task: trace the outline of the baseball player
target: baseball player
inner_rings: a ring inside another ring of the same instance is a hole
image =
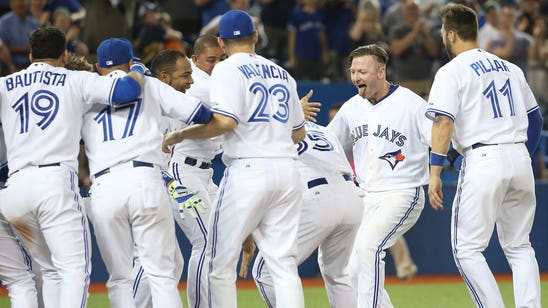
[[[306,138],[298,144],[299,160],[299,170],[302,178],[303,196],[303,205],[300,217],[298,236],[298,251],[297,260],[300,265],[318,247],[318,262],[326,287],[331,307],[356,307],[356,293],[346,269],[351,253],[354,240],[361,218],[363,207],[362,193],[353,182],[353,173],[342,148],[334,135],[325,128],[308,121],[305,126],[307,134]],[[252,273],[261,295],[269,307],[277,307],[274,287],[268,264],[259,252],[255,260]]]
[[[380,46],[374,44],[360,47],[349,54],[351,80],[358,90],[358,94],[345,102],[328,126],[345,148],[352,151],[358,183],[365,192],[363,218],[356,237],[354,251],[348,267],[357,280],[358,307],[392,307],[390,299],[384,288],[385,270],[385,250],[392,245],[415,224],[424,206],[425,198],[422,186],[428,182],[428,149],[430,141],[431,122],[425,119],[426,102],[407,88],[389,83],[386,79],[387,52]]]
[[[15,235],[13,230],[0,212],[0,245],[2,248],[0,251],[0,279],[7,288],[12,308],[17,308],[38,307],[37,298],[37,293],[31,269],[31,259],[26,249]],[[7,164],[6,151],[3,132],[1,123],[0,125],[0,169],[5,169],[7,173]],[[7,177],[2,175],[0,178],[0,189],[2,189]]]
[[[529,238],[536,208],[535,185],[530,156],[538,144],[543,120],[538,106],[521,69],[517,66],[479,48],[477,42],[477,18],[474,11],[463,5],[450,4],[442,9],[442,38],[451,61],[437,71],[430,94],[427,116],[434,120],[432,131],[432,146],[429,191],[430,203],[434,209],[443,209],[442,182],[440,178],[441,167],[451,140],[456,150],[463,155],[456,196],[452,205],[451,238],[452,250],[455,262],[464,280],[476,307],[505,307],[496,282],[482,253],[487,246],[496,224],[499,242],[507,258],[513,273],[515,307],[541,307],[539,268]]]
[[[191,257],[188,261],[187,280],[187,295],[189,307],[207,307],[207,270],[206,265],[210,262],[206,257],[205,252],[210,214],[213,202],[218,190],[212,179],[213,173],[211,162],[215,155],[220,152],[222,137],[215,138],[186,140],[175,145],[172,151],[172,156],[168,170],[172,177],[181,184],[196,192],[198,197],[203,201],[205,209],[202,213],[195,209],[194,218],[186,216],[184,220],[177,211],[175,220],[191,243],[192,247]],[[216,37],[209,35],[198,37],[195,43],[191,62],[193,83],[186,93],[197,98],[207,106],[212,107],[209,95],[210,83],[210,75],[215,65],[224,59],[224,53],[218,44]],[[153,64],[153,73],[162,80],[162,72],[157,73]]]
[[[172,202],[175,221],[183,231],[189,240],[192,246],[191,256],[188,262],[187,279],[187,296],[189,307],[205,307],[207,303],[207,271],[203,266],[208,263],[205,259],[205,246],[207,235],[209,213],[213,199],[217,191],[217,187],[212,180],[211,160],[220,149],[220,138],[196,140],[187,140],[175,146],[172,153],[169,176],[177,180],[178,185],[187,187],[203,201],[199,207],[195,206],[190,209],[186,208],[181,209],[181,205],[176,202]],[[191,94],[207,106],[211,106],[209,98],[209,76],[214,65],[224,58],[224,54],[217,42],[217,37],[207,35],[197,39],[194,46],[194,54],[190,62],[182,52],[170,50],[161,51],[156,55],[151,64],[151,71],[153,75],[163,82],[184,93]],[[150,293],[146,279],[140,278],[144,269],[135,269],[138,263],[134,262],[134,274],[136,281],[134,285],[134,297],[138,307],[150,307],[149,299]],[[179,128],[183,126],[179,123],[172,123],[172,127]],[[168,122],[179,122],[168,118]],[[195,154],[191,156],[187,155],[188,151]],[[202,161],[207,162],[202,165]]]
[[[206,247],[206,257],[210,257],[209,268],[209,307],[236,307],[236,268],[242,242],[251,233],[269,265],[276,291],[276,300],[279,307],[304,307],[302,288],[297,270],[296,250],[296,239],[302,193],[295,159],[298,155],[293,144],[302,140],[305,134],[304,125],[305,119],[299,103],[294,79],[282,68],[270,61],[255,54],[254,47],[258,38],[250,16],[245,11],[231,10],[224,14],[219,23],[219,43],[229,57],[214,67],[210,80],[213,120],[204,126],[194,126],[168,134],[164,140],[164,148],[185,139],[208,138],[225,133],[223,147],[223,161],[227,166],[212,213]]]
[[[133,279],[131,274],[134,242],[137,247],[138,256],[148,278],[154,307],[183,307],[177,288],[179,280],[174,277],[175,266],[176,242],[170,204],[160,169],[164,159],[160,150],[163,133],[161,123],[162,115],[168,115],[187,123],[205,123],[211,119],[211,112],[196,99],[184,95],[153,77],[145,77],[143,95],[121,109],[95,105],[85,114],[82,132],[93,180],[91,191],[91,216],[99,249],[109,273],[107,285],[112,307],[135,307],[132,291]],[[133,60],[132,45],[127,39],[111,38],[101,43],[97,50],[98,62],[96,66],[99,73],[113,78],[126,75]]]
[[[44,27],[33,32],[29,40],[31,65],[26,69],[0,79],[0,117],[4,130],[10,176],[5,189],[0,190],[0,208],[5,218],[19,233],[34,259],[41,267],[43,275],[43,295],[45,307],[85,307],[87,302],[89,277],[91,268],[89,232],[87,220],[82,207],[77,185],[77,159],[84,106],[94,101],[115,105],[133,100],[141,94],[142,71],[132,72],[122,78],[109,78],[86,72],[68,71],[62,67],[67,59],[65,35],[54,27]],[[33,184],[30,190],[29,183]]]

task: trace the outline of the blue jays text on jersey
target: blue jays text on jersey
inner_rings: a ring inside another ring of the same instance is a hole
[[[478,76],[488,73],[492,71],[510,71],[504,62],[505,61],[498,61],[494,59],[485,58],[485,63],[483,60],[479,60],[474,62],[470,64],[470,66]]]
[[[288,81],[288,73],[284,70],[279,67],[273,65],[263,64],[245,64],[237,67],[243,75],[248,79],[255,76],[265,78],[265,79],[270,78],[276,78]]]
[[[407,137],[401,133],[388,127],[384,127],[379,124],[376,130],[371,135],[379,138],[383,138],[399,147],[404,146],[407,139]],[[352,141],[353,145],[360,139],[369,135],[368,124],[364,124],[356,127],[351,131]]]
[[[30,72],[6,77],[5,81],[7,90],[10,91],[16,88],[28,86],[32,85],[34,83],[42,83],[46,85],[59,86],[65,86],[66,74],[64,73],[58,73],[50,71],[32,71]]]

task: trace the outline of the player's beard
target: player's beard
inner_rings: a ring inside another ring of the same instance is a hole
[[[452,46],[450,41],[448,35],[446,34],[444,42],[443,41],[445,48],[446,52],[450,61],[451,60],[455,57],[455,55],[453,51],[453,46]]]

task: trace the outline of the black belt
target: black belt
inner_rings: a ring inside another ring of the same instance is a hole
[[[198,161],[197,159],[190,157],[186,157],[184,161],[185,164],[192,166],[196,166]],[[198,168],[203,169],[208,169],[212,167],[211,163],[203,162],[198,166],[197,166]]]
[[[317,186],[321,185],[328,184],[328,183],[327,179],[322,177],[323,178],[319,178],[312,180],[308,181],[307,184],[308,188],[310,189]],[[352,176],[351,176],[347,174],[343,174],[342,176],[345,181],[353,181]]]
[[[139,161],[134,160],[133,162],[132,160],[133,167],[147,167],[152,168],[155,166],[151,163],[150,163]],[[94,174],[94,177],[97,178],[103,175],[110,173],[110,168],[106,168]]]
[[[61,163],[59,162],[55,162],[57,163],[45,164],[36,166],[39,168],[50,167],[56,167],[61,166]],[[13,174],[14,174],[20,171],[18,170],[17,170],[12,173]]]
[[[474,149],[481,148],[479,147],[491,146],[500,145],[498,144],[488,144],[480,143],[476,143],[472,145],[471,148]],[[513,144],[517,144],[522,143],[524,142],[516,142]]]

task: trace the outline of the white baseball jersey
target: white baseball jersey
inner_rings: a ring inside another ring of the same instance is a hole
[[[427,116],[433,118],[438,113],[450,117],[454,122],[453,144],[456,150],[462,153],[466,149],[477,143],[492,144],[503,144],[527,141],[528,113],[539,108],[521,69],[513,64],[481,49],[473,49],[462,53],[437,71],[429,98],[429,106],[427,110]]]
[[[427,105],[423,99],[408,89],[397,85],[392,85],[388,95],[374,105],[367,100],[357,95],[345,102],[328,127],[337,137],[346,150],[351,148],[354,155],[355,168],[358,181],[361,187],[368,191],[383,191],[410,188],[428,184],[428,149],[430,141],[432,123],[423,116]]]
[[[541,307],[539,268],[529,238],[536,209],[535,185],[530,156],[524,143],[527,138],[528,119],[527,114],[539,108],[520,68],[481,49],[471,49],[461,53],[440,69],[436,75],[429,98],[430,104],[426,114],[431,118],[436,114],[448,116],[454,121],[453,144],[464,157],[457,188],[458,194],[452,203],[451,241],[454,260],[465,282],[476,307],[503,307],[504,303],[495,279],[482,253],[483,249],[488,246],[496,225],[499,243],[511,265],[515,292],[514,299],[515,307]]]
[[[0,124],[0,169],[5,168],[3,167],[7,166],[7,158],[6,147],[4,138],[4,134],[1,123]]]
[[[344,150],[333,133],[326,128],[311,122],[306,122],[305,126],[306,130],[306,138],[298,144],[299,162],[299,170],[305,186],[308,181],[320,177],[331,174],[347,175],[353,178],[353,171],[346,157]]]
[[[218,135],[217,137],[205,139],[186,139],[174,146],[172,161],[183,161],[188,156],[206,161],[210,162],[220,150],[223,137]],[[209,93],[210,85],[210,76],[205,72],[196,66],[192,60],[190,60],[192,67],[192,77],[195,81],[186,93],[198,99],[209,108],[212,107]]]
[[[329,301],[331,307],[356,307],[355,291],[347,271],[347,264],[350,257],[355,236],[359,226],[363,209],[362,191],[352,182],[352,170],[343,150],[336,137],[326,128],[310,122],[305,122],[306,138],[298,144],[299,160],[299,170],[301,174],[303,193],[303,205],[300,216],[298,232],[298,249],[297,260],[300,265],[318,248],[318,261],[322,276],[325,282]],[[260,250],[253,265],[253,276],[261,295],[269,307],[277,307],[277,303],[273,281],[268,262],[262,257]]]
[[[234,130],[225,134],[225,140],[223,144],[223,161],[228,165],[233,160],[239,158],[254,158],[293,157],[297,156],[291,137],[291,132],[302,127],[305,121],[296,90],[296,82],[284,69],[259,55],[246,53],[237,53],[216,65],[213,70],[211,78],[211,101],[213,105],[212,111],[232,118],[237,121],[238,125]]]
[[[190,124],[198,111],[203,106],[198,100],[173,89],[173,88],[157,79],[146,76],[142,96],[136,102],[121,108],[115,108],[108,106],[95,105],[85,114],[82,132],[90,167],[90,173],[93,174],[122,162],[134,160],[151,163],[160,166],[164,165],[164,156],[160,150],[163,136],[163,125],[160,120],[162,115],[168,115]],[[108,75],[113,78],[126,76],[123,71],[115,71]],[[102,134],[97,134],[97,127],[102,128]],[[115,140],[119,142],[109,142]]]
[[[58,162],[69,167],[74,170],[78,170],[77,155],[79,151],[80,132],[84,103],[102,102],[104,104],[110,104],[114,86],[118,78],[105,78],[93,73],[81,71],[71,71],[44,63],[38,62],[32,64],[26,69],[0,79],[0,113],[5,136],[10,174],[27,166],[49,164]]]

